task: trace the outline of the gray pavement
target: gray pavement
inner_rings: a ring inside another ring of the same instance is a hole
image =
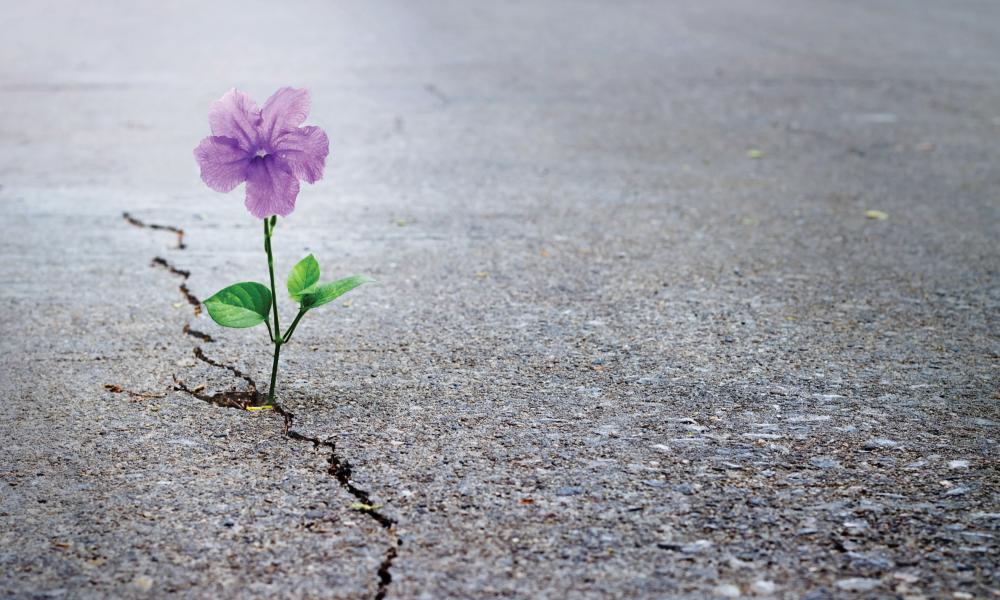
[[[753,2],[273,2],[31,2],[3,7],[0,47],[0,188],[5,234],[0,237],[0,437],[0,597],[541,598],[877,597],[982,598],[1000,596],[1000,476],[998,472],[1000,322],[1000,5],[989,1]],[[283,84],[313,90],[312,122],[332,139],[326,180],[302,190],[296,212],[278,225],[274,242],[279,276],[312,251],[329,277],[365,272],[381,281],[307,317],[282,356],[280,403],[293,418],[216,406],[196,398],[265,388],[271,352],[261,331],[222,330],[188,303],[235,281],[267,278],[259,224],[242,208],[242,192],[220,195],[202,186],[190,151],[207,132],[206,107],[234,84],[261,101]],[[130,224],[123,212],[142,222],[184,229],[184,249],[173,233]],[[360,498],[381,506],[374,513],[357,510]]]

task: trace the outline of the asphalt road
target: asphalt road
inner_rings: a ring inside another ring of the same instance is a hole
[[[226,2],[31,2],[3,7],[0,46],[0,283],[0,597],[535,598],[873,597],[986,598],[1000,595],[1000,407],[1000,3],[893,0],[693,2]],[[285,412],[244,412],[203,401],[222,393],[265,388],[271,352],[263,330],[223,330],[195,310],[197,302],[236,280],[267,280],[259,223],[243,210],[241,190],[224,196],[202,186],[190,151],[207,132],[208,104],[235,85],[261,101],[284,84],[313,90],[312,122],[332,139],[326,180],[303,188],[295,214],[279,223],[274,244],[280,280],[300,257],[314,252],[329,277],[365,272],[381,281],[307,317],[283,353],[279,397]],[[173,232],[136,223],[183,228],[183,249]]]

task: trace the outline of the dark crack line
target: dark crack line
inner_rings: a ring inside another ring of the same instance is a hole
[[[148,224],[134,217],[129,212],[123,212],[122,216],[126,222],[136,227],[162,231],[167,231],[172,232],[176,235],[177,241],[176,249],[182,250],[186,248],[184,241],[185,234],[184,230],[173,226],[154,224]]]
[[[375,600],[384,600],[387,596],[392,579],[392,567],[402,543],[395,529],[396,521],[376,509],[369,492],[351,484],[352,467],[349,461],[338,455],[335,442],[322,440],[293,430],[294,414],[275,402],[274,409],[283,419],[282,434],[290,439],[311,444],[316,448],[323,447],[329,450],[327,473],[334,478],[343,489],[362,504],[369,508],[361,511],[386,531],[391,543],[385,553],[377,571],[378,583]],[[236,367],[219,362],[207,356],[198,345],[193,351],[197,359],[211,366],[226,370],[247,383],[250,389],[242,391],[228,391],[212,394],[203,394],[203,385],[191,389],[174,374],[174,390],[183,392],[197,399],[220,407],[244,410],[263,404],[265,396],[258,391],[255,381]],[[152,259],[152,266],[162,268],[184,280],[178,288],[193,307],[196,316],[201,314],[201,302],[190,292],[185,283],[192,273],[174,266],[164,258],[157,256]],[[178,249],[184,249],[184,231],[177,227],[145,223],[125,212],[122,217],[130,224],[139,227],[172,232],[177,235]],[[209,342],[215,341],[210,335],[191,329],[189,324],[185,324],[182,333]],[[118,386],[110,386],[108,390],[117,393]]]
[[[195,398],[220,407],[235,408],[245,410],[249,407],[262,405],[265,399],[263,395],[259,393],[255,381],[236,367],[220,363],[208,357],[199,346],[192,350],[196,358],[208,365],[228,371],[248,384],[248,390],[230,390],[213,394],[202,394],[203,386],[191,389],[175,375],[173,377],[175,390],[184,392]]]
[[[451,98],[432,83],[424,84],[424,90],[440,102],[443,107],[451,103]]]
[[[185,283],[190,276],[190,271],[179,269],[171,264],[166,259],[157,256],[152,259],[151,266],[162,268],[175,275],[181,277],[183,281],[179,286],[180,291],[187,301],[192,306],[195,315],[199,316],[202,310],[200,301],[190,290]]]
[[[142,400],[165,397],[166,393],[142,392],[136,392],[122,387],[122,386],[115,384],[104,384],[104,389],[109,392],[115,394],[126,394],[131,398],[137,400]]]
[[[251,390],[255,392],[258,390],[255,382],[252,378],[233,366],[220,363],[208,357],[200,347],[196,347],[193,352],[196,358],[212,366],[230,371],[235,376],[245,381],[249,385]]]
[[[160,257],[154,257],[151,262],[151,266],[161,267],[173,274],[181,277],[185,280],[190,277],[190,271],[179,269],[175,267],[166,260]]]
[[[343,489],[360,503],[368,507],[373,507],[374,503],[369,492],[354,485],[351,480],[353,470],[349,461],[338,454],[335,442],[303,434],[293,429],[294,414],[276,402],[273,410],[283,418],[282,434],[290,439],[311,444],[315,448],[323,447],[329,450],[327,473],[335,479]],[[174,375],[175,390],[184,392],[199,400],[221,407],[246,410],[250,406],[259,406],[266,397],[258,392],[254,380],[235,367],[221,363],[207,356],[199,346],[193,352],[198,359],[212,366],[230,371],[233,375],[246,381],[251,388],[246,391],[228,391],[209,395],[202,393],[200,388],[191,389]],[[375,599],[382,600],[386,598],[392,579],[391,569],[402,542],[395,530],[396,521],[375,508],[369,508],[361,511],[385,530],[391,542],[385,553],[377,571],[379,581]]]
[[[183,333],[192,337],[202,340],[207,343],[213,343],[215,340],[210,335],[200,331],[193,329],[186,323],[183,329]]]
[[[188,388],[184,382],[178,379],[175,374],[173,378],[174,384],[174,390],[184,392],[199,400],[221,407],[228,408],[234,408],[244,410],[248,407],[253,406],[260,400],[261,396],[256,390],[238,391],[227,391],[209,395],[201,393],[201,389],[197,387],[193,389]]]
[[[312,444],[314,448],[325,447],[330,451],[327,473],[336,479],[341,487],[361,503],[370,507],[374,505],[369,493],[351,483],[352,467],[349,461],[338,455],[335,442],[305,435],[292,429],[294,421],[294,414],[275,402],[275,410],[284,420],[283,433],[291,439]],[[374,600],[384,600],[388,593],[388,588],[392,581],[391,569],[394,561],[398,555],[398,548],[403,544],[395,529],[396,521],[374,508],[361,511],[377,523],[386,531],[391,543],[387,549],[377,571],[379,583]]]
[[[398,537],[393,529],[392,534],[395,541],[395,545],[390,546],[386,552],[383,560],[377,572],[379,579],[379,586],[374,600],[384,600],[388,593],[388,588],[392,581],[391,569],[398,554],[398,548],[402,545],[402,541]]]

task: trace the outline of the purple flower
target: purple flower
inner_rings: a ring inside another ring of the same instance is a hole
[[[194,152],[204,182],[212,189],[221,192],[229,192],[246,180],[246,207],[255,217],[264,218],[274,215],[286,216],[293,211],[299,190],[299,178],[311,184],[322,178],[329,147],[328,139],[323,130],[315,126],[300,127],[307,117],[310,107],[309,90],[286,87],[277,90],[260,109],[245,93],[232,89],[211,106],[208,118],[213,135],[203,139]]]

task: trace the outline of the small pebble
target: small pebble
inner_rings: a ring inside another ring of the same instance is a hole
[[[810,459],[810,464],[818,468],[827,469],[839,468],[840,464],[837,460],[827,456],[821,456]]]
[[[968,460],[950,460],[947,466],[951,469],[964,469],[969,468],[970,464]]]
[[[920,579],[918,575],[904,571],[900,571],[893,574],[893,577],[901,582],[910,584],[915,583]]]
[[[848,521],[844,522],[843,526],[848,529],[856,531],[862,531],[867,530],[869,526],[868,522],[862,519],[863,520]]]
[[[870,591],[875,589],[881,585],[881,581],[878,579],[864,578],[848,578],[836,581],[836,586],[840,589],[847,591],[860,592]]]
[[[767,580],[756,580],[750,587],[752,594],[763,596],[771,595],[776,591],[777,587],[774,582]]]
[[[883,448],[895,448],[899,446],[899,443],[893,440],[882,438],[873,438],[865,442],[863,448],[866,450],[873,450]]]
[[[154,583],[152,578],[148,576],[143,575],[139,575],[134,578],[131,585],[138,590],[144,592],[150,591]]]
[[[737,598],[741,596],[741,592],[739,588],[732,584],[721,584],[714,589],[714,594],[721,597],[730,598]]]
[[[697,540],[698,541],[682,546],[681,551],[687,554],[696,554],[704,551],[712,547],[712,542],[708,540]]]

